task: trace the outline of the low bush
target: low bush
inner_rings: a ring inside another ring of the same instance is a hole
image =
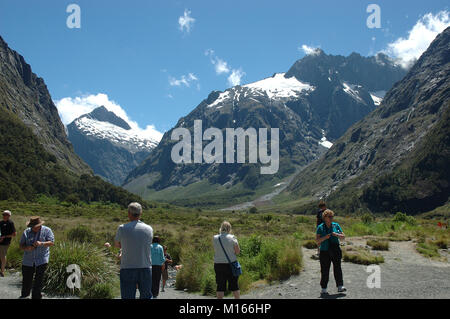
[[[86,299],[112,299],[115,297],[114,294],[114,286],[109,283],[100,283],[92,285],[86,288],[81,295],[81,298]]]
[[[104,286],[93,287],[99,284],[107,285],[114,285],[118,283],[118,269],[105,250],[89,244],[76,242],[57,242],[55,246],[51,247],[50,260],[44,279],[44,291],[50,295],[82,295],[86,294],[90,296],[96,291],[98,292],[107,290]],[[68,266],[73,264],[78,265],[81,272],[81,291],[76,290],[72,291],[67,287],[66,281],[70,274],[66,271]]]
[[[371,240],[367,240],[367,245],[372,247],[373,250],[380,250],[385,251],[389,250],[389,242],[384,240],[379,240],[373,239]]]
[[[314,240],[306,240],[308,241],[304,241],[302,246],[308,249],[317,249],[318,247],[317,242]]]
[[[366,213],[361,217],[361,221],[365,224],[370,224],[375,221],[375,219],[372,214],[368,213]]]
[[[368,265],[375,264],[379,264],[384,262],[384,260],[383,256],[379,256],[371,254],[367,249],[361,248],[350,247],[346,247],[343,251],[343,261],[358,264]]]
[[[75,241],[81,243],[91,243],[95,241],[96,236],[94,232],[89,228],[83,225],[79,225],[74,228],[70,229],[67,233],[67,239],[70,241]]]

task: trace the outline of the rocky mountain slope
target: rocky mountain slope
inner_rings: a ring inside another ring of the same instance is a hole
[[[69,140],[72,142],[75,151],[93,170],[95,174],[116,185],[121,185],[128,174],[144,160],[149,155],[151,150],[158,144],[158,141],[144,138],[137,133],[133,131],[127,122],[102,106],[97,108],[90,113],[83,115],[75,120],[67,126]]]
[[[71,144],[68,139],[63,125],[43,79],[34,74],[30,66],[20,54],[9,48],[6,42],[0,36],[0,108],[8,110],[17,115],[26,125],[32,129],[38,140],[50,154],[53,154],[61,165],[76,173],[87,173],[91,172],[90,168],[76,155]]]
[[[146,198],[173,199],[178,196],[187,204],[239,203],[243,194],[248,198],[256,195],[260,189],[270,187],[320,157],[347,128],[375,109],[383,95],[393,84],[404,76],[405,71],[383,55],[367,58],[354,54],[348,57],[327,55],[322,50],[318,54],[310,55],[296,62],[287,73],[279,73],[260,81],[230,88],[223,92],[214,91],[189,114],[179,120],[175,127],[164,135],[160,143],[145,161],[130,173],[124,184],[127,189]],[[193,134],[194,120],[202,120],[203,131],[211,127],[220,129],[225,137],[225,128],[279,128],[280,140],[280,160],[279,171],[273,175],[261,175],[259,171],[260,164],[217,163],[207,164],[175,164],[171,158],[171,149],[178,142],[170,140],[174,128],[187,128]],[[382,81],[371,80],[378,74],[383,74]],[[221,192],[220,199],[213,197]]]
[[[295,197],[299,195],[316,198],[327,197],[334,202],[335,207],[350,210],[365,208],[376,212],[388,211],[393,212],[401,210],[410,213],[415,213],[430,210],[445,203],[449,198],[450,184],[449,172],[450,160],[449,125],[450,91],[450,28],[446,28],[432,43],[402,81],[398,82],[386,95],[380,107],[350,128],[346,132],[321,159],[299,174],[288,189]]]

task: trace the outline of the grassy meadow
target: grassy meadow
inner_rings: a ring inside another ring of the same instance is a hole
[[[239,259],[243,269],[243,275],[239,278],[240,288],[245,293],[261,282],[272,282],[287,279],[291,276],[299,274],[303,266],[302,246],[315,249],[315,216],[262,212],[256,210],[237,212],[223,212],[179,207],[166,204],[153,204],[144,211],[142,220],[152,226],[155,234],[162,238],[162,244],[166,245],[175,263],[184,265],[177,274],[176,288],[206,295],[215,295],[212,237],[217,233],[222,221],[227,220],[232,224],[233,232],[238,238],[241,248]],[[31,215],[40,215],[55,233],[56,245],[52,247],[49,267],[44,290],[49,294],[66,295],[74,294],[83,298],[111,298],[119,296],[118,272],[119,268],[118,249],[104,247],[105,241],[112,244],[117,227],[128,220],[126,210],[115,204],[96,203],[90,204],[72,204],[41,196],[38,202],[33,203],[6,201],[0,201],[0,209],[11,209],[18,234],[14,239],[8,252],[8,267],[20,270],[22,255],[18,243],[27,221]],[[388,241],[414,240],[417,244],[417,251],[427,257],[440,259],[439,249],[447,247],[450,236],[450,230],[438,227],[437,223],[447,220],[405,216],[400,213],[390,217],[376,217],[367,214],[353,217],[340,216],[338,211],[335,220],[341,225],[347,237],[370,236],[372,249],[389,249]],[[344,261],[366,264],[384,262],[369,250],[361,251],[345,247],[343,254]],[[82,274],[82,289],[71,291],[66,287],[67,274],[66,267],[71,264],[79,264]]]

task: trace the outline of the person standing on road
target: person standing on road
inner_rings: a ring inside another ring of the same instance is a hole
[[[43,226],[44,222],[39,216],[32,216],[27,224],[27,229],[24,230],[20,242],[20,247],[24,252],[22,267],[23,280],[22,285],[21,299],[28,298],[32,289],[32,299],[42,299],[41,289],[42,290],[44,275],[48,265],[50,253],[49,247],[54,246],[54,235],[52,231],[49,227]]]
[[[321,279],[320,284],[322,289],[321,294],[328,294],[327,289],[329,278],[329,272],[331,263],[333,263],[333,271],[339,294],[346,291],[346,289],[343,285],[343,278],[341,266],[342,253],[340,247],[340,243],[339,239],[344,240],[345,236],[339,224],[332,221],[334,216],[334,212],[328,209],[323,212],[322,217],[324,222],[317,227],[316,236],[316,241],[319,246],[320,244],[320,253]]]
[[[213,236],[214,258],[214,268],[216,276],[217,292],[217,298],[222,300],[228,284],[228,289],[233,292],[235,299],[240,299],[240,292],[238,284],[238,277],[233,276],[230,263],[235,262],[240,252],[239,244],[235,236],[231,232],[231,224],[224,220],[219,230],[220,234]]]
[[[115,247],[121,248],[120,269],[120,287],[122,299],[136,299],[136,289],[139,289],[140,295],[140,299],[152,299],[151,287],[152,277],[152,263],[150,247],[153,236],[153,230],[151,226],[144,223],[140,220],[142,213],[142,206],[138,203],[134,202],[129,204],[128,209],[128,218],[130,222],[119,226],[115,238]]]
[[[151,246],[151,252],[153,264],[152,265],[152,290],[153,298],[157,300],[159,293],[161,277],[164,265],[165,265],[164,251],[162,246],[160,244],[160,239],[157,235],[153,238],[153,242]]]
[[[163,246],[164,250],[164,257],[165,259],[164,268],[162,272],[162,277],[163,281],[162,284],[162,288],[161,292],[164,292],[165,290],[165,286],[169,276],[168,275],[168,266],[173,263],[172,259],[170,255],[167,251],[167,246]]]
[[[3,219],[0,223],[0,235],[1,233],[0,242],[0,259],[1,265],[0,276],[4,278],[6,264],[7,260],[7,254],[12,238],[16,236],[16,230],[14,224],[12,220],[10,220],[11,214],[10,210],[5,210],[2,215],[3,215]]]
[[[319,209],[316,214],[316,230],[318,226],[323,223],[322,215],[325,210],[327,209],[326,204],[323,200],[321,200],[318,205]],[[317,257],[319,260],[320,252],[320,247],[318,247],[317,252]]]

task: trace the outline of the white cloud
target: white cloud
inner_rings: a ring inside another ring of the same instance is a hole
[[[220,58],[216,56],[214,50],[210,49],[209,49],[205,51],[205,55],[208,56],[210,56],[210,60],[211,62],[215,67],[216,74],[218,74],[219,75],[224,73],[227,74],[230,72],[230,69],[227,62]]]
[[[401,37],[393,42],[388,44],[387,48],[383,52],[395,58],[400,60],[401,65],[406,68],[410,67],[422,54],[429,46],[436,36],[447,28],[450,24],[449,12],[445,10],[446,11],[441,11],[435,15],[431,13],[426,14],[421,18],[417,22],[409,32],[407,38],[403,38]]]
[[[187,74],[189,75],[182,75],[179,79],[169,76],[169,82],[170,86],[181,86],[183,85],[187,87],[190,87],[191,83],[199,80],[197,76],[196,76],[192,73]]]
[[[227,62],[219,58],[217,58],[215,64],[215,70],[217,74],[219,74],[226,73],[226,74],[230,72],[230,70],[228,67],[228,66]]]
[[[302,51],[307,55],[318,55],[320,53],[320,49],[318,48],[312,47],[304,44],[298,49]]]
[[[130,125],[131,129],[141,136],[159,141],[161,140],[163,134],[155,129],[154,125],[147,125],[145,129],[139,127],[138,123],[130,119],[123,108],[113,100],[110,100],[107,94],[99,93],[95,95],[85,95],[78,97],[66,97],[56,101],[55,103],[62,121],[64,125],[68,125],[74,120],[84,114],[89,113],[98,107],[103,106],[110,111],[114,113],[119,117],[126,121]]]
[[[211,49],[209,49],[205,51],[205,56],[209,56],[211,62],[214,66],[217,75],[232,73],[228,76],[228,84],[231,86],[240,85],[241,81],[241,78],[247,73],[243,72],[242,68],[237,69],[233,69],[229,66],[227,62],[220,58],[215,55],[215,51]]]
[[[184,15],[179,17],[178,21],[179,25],[179,29],[183,32],[185,31],[188,33],[190,33],[192,27],[195,21],[195,19],[190,16],[191,13],[192,12],[186,9],[185,8]]]
[[[243,69],[233,69],[232,73],[229,75],[228,79],[228,83],[231,87],[232,86],[240,85],[241,81],[241,79],[245,74],[246,73],[241,70]]]

